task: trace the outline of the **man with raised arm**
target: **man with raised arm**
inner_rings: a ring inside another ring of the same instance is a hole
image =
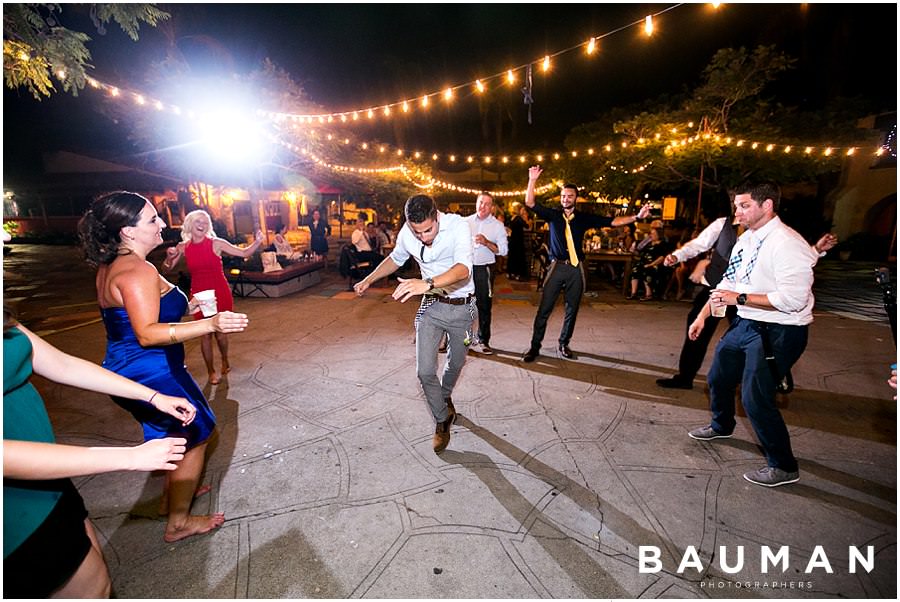
[[[543,286],[540,304],[535,318],[530,348],[523,355],[523,361],[532,362],[538,357],[549,317],[560,294],[564,293],[565,307],[565,316],[558,342],[557,354],[560,358],[573,359],[574,355],[569,346],[585,285],[583,239],[588,229],[630,224],[648,216],[650,209],[649,205],[644,205],[638,214],[630,216],[618,216],[614,218],[576,211],[577,186],[570,183],[563,184],[560,194],[560,209],[551,209],[535,203],[535,187],[542,170],[541,166],[532,166],[529,170],[529,177],[525,199],[526,207],[549,224],[549,256],[551,264]]]

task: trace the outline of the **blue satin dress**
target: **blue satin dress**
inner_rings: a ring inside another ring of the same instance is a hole
[[[215,417],[199,387],[187,370],[184,361],[184,348],[181,343],[161,346],[143,347],[139,344],[125,309],[120,307],[101,308],[101,313],[107,332],[107,348],[103,366],[114,372],[165,394],[185,398],[197,408],[195,420],[185,427],[178,419],[160,411],[145,401],[135,400],[112,396],[114,401],[133,415],[143,425],[144,441],[172,436],[187,438],[187,449],[207,441],[215,426]],[[179,322],[186,310],[188,302],[184,294],[174,286],[169,292],[160,297],[159,323]]]

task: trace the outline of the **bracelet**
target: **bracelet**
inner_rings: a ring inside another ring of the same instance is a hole
[[[159,391],[155,391],[153,394],[147,401],[148,404],[152,405],[153,400],[159,393]]]
[[[171,344],[175,344],[179,342],[178,341],[176,337],[175,327],[175,323],[169,323],[169,335]]]

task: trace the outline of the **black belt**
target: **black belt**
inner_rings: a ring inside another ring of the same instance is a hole
[[[560,263],[566,265],[572,265],[571,261],[568,259],[563,260],[559,259],[554,259],[553,262],[556,263]],[[583,264],[583,260],[579,260],[579,265]]]
[[[461,298],[453,298],[441,296],[436,296],[436,300],[439,302],[452,305],[464,305],[468,303],[474,296],[470,294],[465,297]]]

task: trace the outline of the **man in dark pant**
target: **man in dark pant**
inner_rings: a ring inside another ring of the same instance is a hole
[[[529,170],[529,179],[526,191],[525,206],[549,224],[549,256],[551,264],[543,285],[541,300],[534,324],[530,347],[523,355],[523,361],[532,362],[538,357],[549,317],[560,293],[565,292],[565,318],[560,334],[557,353],[560,358],[571,359],[575,357],[569,347],[584,287],[583,263],[584,259],[583,238],[588,229],[629,224],[647,216],[651,207],[645,204],[637,215],[612,218],[576,211],[577,185],[565,183],[560,192],[560,209],[552,209],[535,204],[535,184],[542,171],[541,166],[532,166]]]
[[[690,241],[666,257],[665,264],[669,266],[688,260],[706,251],[711,251],[709,260],[704,270],[701,281],[701,289],[694,298],[692,308],[687,317],[688,330],[709,301],[711,289],[717,286],[725,271],[739,231],[737,223],[728,224],[733,219],[724,217],[716,219],[694,239]],[[664,388],[692,389],[693,381],[703,362],[710,342],[715,333],[722,318],[709,315],[704,321],[702,329],[694,340],[686,334],[679,359],[679,372],[669,378],[656,379],[657,385]],[[824,234],[813,248],[820,257],[837,243],[837,238],[830,234]],[[737,314],[737,307],[728,305],[725,317],[730,325]]]
[[[708,302],[711,288],[716,286],[724,273],[733,247],[737,238],[737,224],[729,224],[730,218],[721,217],[715,220],[694,239],[685,244],[666,257],[664,261],[665,265],[670,266],[686,261],[706,251],[712,251],[701,278],[701,290],[695,295],[692,308],[687,317],[688,329]],[[685,336],[679,360],[679,372],[670,378],[657,379],[657,385],[666,388],[692,389],[693,381],[703,362],[709,344],[722,318],[709,315],[705,321],[702,330],[695,340]],[[730,324],[736,313],[736,308],[729,306],[726,316]]]
[[[705,306],[689,329],[689,338],[696,340],[711,310],[738,305],[738,315],[717,346],[709,376],[711,419],[709,425],[696,428],[688,433],[691,438],[704,441],[731,437],[735,427],[735,409],[737,386],[741,384],[741,401],[755,433],[765,453],[767,466],[743,474],[746,481],[766,487],[775,487],[799,481],[798,463],[792,452],[789,433],[775,402],[777,384],[805,349],[809,325],[813,320],[813,269],[819,256],[797,232],[782,223],[777,213],[781,190],[773,183],[742,184],[734,193],[735,217],[746,229],[734,245],[729,262],[718,286],[711,291],[709,304]]]
[[[473,276],[478,314],[477,350],[489,356],[493,352],[490,346],[493,291],[493,283],[497,256],[506,256],[508,252],[508,241],[505,227],[493,214],[493,198],[489,193],[483,192],[476,197],[476,212],[465,218],[471,229],[473,248]]]

